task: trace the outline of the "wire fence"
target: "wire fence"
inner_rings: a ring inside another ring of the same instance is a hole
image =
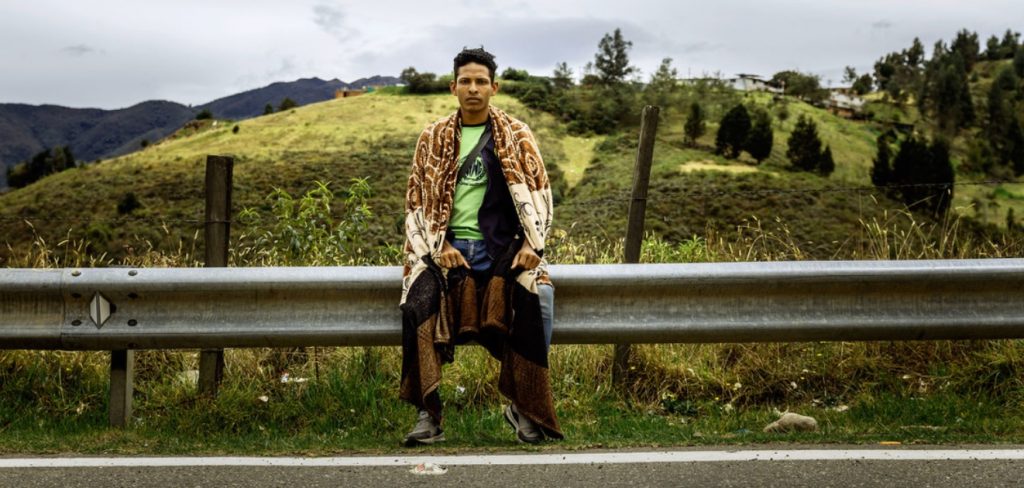
[[[954,189],[958,187],[981,186],[994,186],[1019,183],[1013,180],[985,179],[953,183],[924,183],[871,186],[862,185],[826,186],[819,188],[783,188],[766,186],[737,188],[735,183],[726,189],[709,186],[702,186],[691,188],[673,188],[671,192],[674,200],[690,198],[719,198],[725,196],[761,197],[773,195],[789,195],[856,194],[865,195],[883,193],[893,194],[904,189]],[[93,216],[69,217],[56,217],[36,214],[0,215],[0,222],[21,222],[55,224],[128,223],[135,222],[187,226],[202,226],[209,222],[200,211],[193,217],[150,215],[124,215],[106,218]],[[612,193],[592,198],[574,198],[560,205],[591,206],[612,202],[628,203],[631,198],[631,189],[623,188]],[[240,218],[236,215],[228,223],[242,226],[280,221],[282,217],[261,213],[255,217]],[[404,209],[385,208],[374,211],[376,217],[405,217]],[[649,190],[647,201],[655,200],[665,191],[655,186]]]

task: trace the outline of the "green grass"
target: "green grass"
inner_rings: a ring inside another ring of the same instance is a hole
[[[370,416],[365,420],[375,427],[309,421],[300,427],[284,428],[259,424],[243,431],[225,430],[210,426],[187,431],[137,426],[121,429],[104,427],[101,420],[7,427],[0,454],[25,454],[234,455],[330,455],[349,452],[364,454],[395,452],[445,453],[463,450],[526,450],[533,451],[599,448],[658,447],[708,445],[754,445],[764,443],[869,444],[897,442],[903,444],[1010,444],[1024,442],[1021,409],[996,403],[956,397],[923,398],[886,398],[863,404],[841,413],[807,405],[799,412],[817,418],[820,428],[819,432],[767,434],[760,430],[777,417],[770,409],[744,408],[691,418],[632,411],[611,401],[595,413],[562,412],[566,440],[529,447],[516,442],[498,407],[465,409],[449,414],[445,424],[447,442],[429,448],[401,449],[398,442],[415,421],[408,408],[397,418]],[[221,410],[220,405],[209,402],[200,404],[205,409]],[[320,412],[306,410],[301,413],[312,416]]]
[[[552,353],[552,377],[557,409],[567,440],[534,447],[517,444],[501,415],[502,400],[495,391],[497,366],[480,347],[461,348],[455,364],[447,366],[441,391],[446,403],[446,443],[430,452],[470,449],[567,449],[793,442],[798,443],[983,443],[1024,441],[1024,420],[1019,370],[989,366],[972,371],[959,356],[1013,355],[1015,362],[1023,350],[1018,340],[1001,344],[939,343],[910,355],[906,345],[872,347],[854,343],[741,346],[641,346],[636,364],[644,370],[631,378],[629,394],[613,392],[609,378],[611,346],[554,346]],[[289,358],[271,350],[228,350],[226,379],[217,398],[199,397],[193,384],[179,373],[195,367],[195,354],[172,352],[139,352],[134,416],[128,428],[120,429],[105,426],[105,353],[0,353],[0,366],[19,374],[6,373],[0,396],[0,454],[277,454],[327,455],[346,452],[394,452],[414,421],[415,409],[397,400],[398,348],[348,349],[322,348]],[[761,429],[786,410],[816,417],[821,431],[808,433],[766,434]],[[852,384],[858,368],[876,368],[878,362],[902,364]],[[790,353],[791,363],[771,365],[766,353],[780,346]],[[284,368],[307,383],[282,383],[277,379]],[[947,360],[945,372],[921,360]],[[756,379],[760,375],[779,375],[776,382]],[[755,396],[744,393],[745,389],[760,390]],[[687,362],[667,361],[686,356]]]
[[[565,164],[560,167],[565,174],[565,178],[570,188],[576,185],[582,178],[585,172],[593,160],[595,151],[595,147],[600,141],[600,137],[591,137],[565,136],[562,141],[563,150],[566,156]]]

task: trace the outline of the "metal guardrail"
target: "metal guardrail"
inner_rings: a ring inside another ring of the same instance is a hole
[[[1024,338],[1024,259],[983,260],[778,262],[747,263],[568,265],[550,267],[557,294],[553,343],[680,343],[985,339]],[[308,268],[72,269],[0,269],[0,349],[111,350],[110,424],[125,425],[132,414],[132,349],[243,347],[399,345],[401,333],[399,305],[400,267],[312,267]]]
[[[931,261],[856,261],[603,265],[555,265],[550,270],[557,292],[554,343],[673,343],[901,340],[1024,338],[1024,259]],[[400,345],[399,287],[401,271],[396,267],[311,267],[307,268],[81,269],[0,269],[0,349],[45,349],[94,350],[175,348]]]

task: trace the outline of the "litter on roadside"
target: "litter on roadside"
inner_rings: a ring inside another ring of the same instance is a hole
[[[431,463],[421,463],[411,468],[410,473],[418,475],[438,475],[447,473],[447,469],[443,466]]]

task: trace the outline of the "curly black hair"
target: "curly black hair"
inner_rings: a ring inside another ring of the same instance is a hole
[[[497,65],[494,60],[495,56],[483,49],[483,45],[479,48],[469,49],[464,47],[462,51],[455,56],[454,61],[454,66],[453,73],[456,80],[458,76],[458,68],[472,62],[480,64],[488,68],[492,83],[495,79],[495,74],[497,69]]]

